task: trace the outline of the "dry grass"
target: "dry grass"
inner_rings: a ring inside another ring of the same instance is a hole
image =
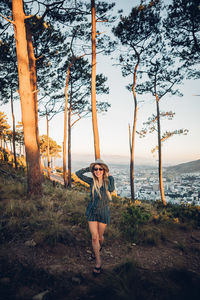
[[[44,243],[53,244],[59,241],[65,243],[70,240],[69,234],[66,234],[72,226],[77,226],[85,238],[88,239],[88,228],[85,213],[86,207],[89,200],[89,189],[85,186],[81,186],[79,181],[75,181],[72,189],[65,189],[60,185],[54,186],[46,179],[43,185],[43,197],[27,197],[24,183],[10,177],[1,175],[0,187],[1,191],[0,196],[0,211],[1,215],[0,224],[0,240],[8,240],[18,236],[26,238],[33,238],[40,244]],[[113,200],[110,204],[111,212],[111,224],[107,229],[106,235],[108,241],[119,239],[145,244],[157,245],[167,239],[167,228],[180,227],[184,227],[186,231],[188,226],[193,226],[198,227],[200,224],[200,210],[196,207],[179,207],[171,205],[164,209],[160,203],[140,202],[131,203],[130,199],[113,196]]]

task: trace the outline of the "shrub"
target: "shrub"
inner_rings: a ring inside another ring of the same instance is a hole
[[[35,232],[33,236],[33,238],[37,245],[40,245],[47,244],[50,246],[55,246],[58,242],[69,245],[74,244],[75,239],[71,233],[61,224],[55,222],[54,224],[48,226],[48,227],[41,230]]]
[[[166,234],[165,230],[161,229],[162,228],[153,227],[149,225],[147,225],[140,229],[140,233],[138,242],[136,242],[140,244],[151,245],[157,245],[162,241],[163,243],[166,239]]]
[[[189,222],[193,223],[194,226],[200,226],[200,211],[198,207],[197,206],[189,205],[182,205],[168,204],[167,208],[166,209],[168,213],[169,214],[170,214],[172,218],[177,218],[182,222]]]
[[[150,213],[145,211],[144,208],[132,205],[127,207],[126,212],[125,210],[122,214],[122,220],[120,224],[120,228],[123,232],[126,238],[129,240],[137,239],[138,235],[140,231],[140,225],[145,224],[148,222],[151,216],[151,214]]]
[[[71,213],[71,216],[68,216],[68,221],[73,225],[77,225],[81,227],[82,228],[86,228],[87,226],[87,222],[86,218],[84,214],[77,211],[78,212],[75,212]]]

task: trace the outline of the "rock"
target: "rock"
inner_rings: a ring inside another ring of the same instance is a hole
[[[90,254],[93,252],[90,250],[86,250],[87,253]]]
[[[72,282],[80,285],[81,283],[81,279],[78,277],[72,277]]]
[[[105,253],[109,255],[112,255],[112,252],[108,250],[104,250]]]
[[[3,284],[9,284],[10,282],[10,278],[8,277],[2,277],[4,278],[0,278],[0,283]]]
[[[45,291],[44,291],[34,296],[33,296],[32,300],[44,300],[46,295],[50,292],[47,290]]]
[[[52,274],[57,273],[61,273],[63,270],[64,265],[62,264],[52,264],[54,265],[49,265],[48,268],[49,273]]]
[[[32,239],[30,240],[25,242],[25,245],[29,247],[35,247],[36,246],[36,242]]]
[[[88,257],[88,261],[93,261],[93,259],[90,255],[90,257]]]

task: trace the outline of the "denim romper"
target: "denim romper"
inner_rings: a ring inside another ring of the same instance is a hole
[[[93,179],[82,174],[89,172],[90,172],[90,168],[85,168],[76,172],[76,174],[79,178],[85,182],[90,185],[90,200],[87,207],[86,212],[87,221],[97,221],[106,224],[110,224],[110,217],[109,200],[108,196],[106,192],[105,186],[101,186],[100,191],[101,197],[101,199],[96,191],[94,191],[94,200],[93,197],[92,193],[93,183]],[[108,190],[109,192],[113,192],[115,188],[114,183],[114,179],[111,175],[107,178],[109,179]]]

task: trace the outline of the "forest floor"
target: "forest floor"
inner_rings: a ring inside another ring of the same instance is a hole
[[[98,277],[94,277],[92,273],[95,261],[91,259],[91,248],[81,239],[80,228],[74,226],[72,229],[74,235],[79,236],[76,243],[70,246],[58,243],[54,246],[47,246],[43,247],[32,244],[22,239],[12,240],[2,245],[0,250],[1,272],[1,292],[0,299],[4,300],[9,299],[102,299],[111,299],[105,289],[107,282],[111,277],[110,292],[113,288],[113,294],[116,294],[115,299],[199,299],[200,287],[200,230],[184,231],[180,229],[176,231],[172,230],[168,232],[168,240],[156,246],[144,246],[131,243],[127,243],[117,240],[111,244],[105,242],[102,252],[102,265],[103,271]],[[132,279],[124,279],[126,286],[128,280],[134,281],[131,284],[132,288],[123,287],[124,283],[119,277],[124,276],[123,269],[112,271],[118,265],[124,266],[129,261],[134,261],[135,274]],[[32,298],[36,295],[41,298]],[[133,280],[135,275],[138,280]]]

